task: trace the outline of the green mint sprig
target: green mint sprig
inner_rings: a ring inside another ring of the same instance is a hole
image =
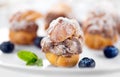
[[[24,50],[20,50],[17,54],[17,56],[21,59],[26,62],[26,65],[32,65],[43,66],[43,62],[41,58],[40,60],[37,55],[35,53],[28,51]]]

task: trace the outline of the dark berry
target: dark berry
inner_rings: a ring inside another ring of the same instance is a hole
[[[37,37],[36,39],[35,37],[34,44],[34,45],[38,47],[39,48],[41,48],[41,44],[40,44],[42,39],[44,38],[42,37]]]
[[[109,58],[113,58],[117,56],[119,52],[119,51],[116,47],[112,46],[108,46],[104,48],[104,53],[105,57]]]
[[[0,46],[1,51],[4,53],[9,53],[13,52],[14,48],[14,44],[9,41],[5,42],[3,42]]]
[[[78,66],[84,68],[91,67],[95,67],[95,62],[92,58],[88,58],[86,57],[81,60],[80,61],[78,64]]]

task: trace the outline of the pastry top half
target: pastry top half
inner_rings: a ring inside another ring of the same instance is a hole
[[[87,33],[95,34],[99,34],[105,37],[109,37],[110,38],[115,37],[113,36],[117,34],[116,25],[117,25],[116,21],[114,17],[114,14],[106,12],[106,11],[99,10],[95,10],[95,11],[90,12],[86,20],[82,23],[84,32]]]
[[[116,22],[116,27],[119,34],[120,34],[120,14],[116,13],[118,14],[114,14],[113,16]]]
[[[10,24],[11,24],[10,28],[11,30],[20,31],[26,31],[30,32],[33,31],[33,32],[37,30],[38,26],[35,21],[36,19],[42,17],[42,15],[40,13],[30,10],[23,12],[18,12],[13,15],[10,19]]]
[[[48,31],[48,36],[43,39],[41,43],[42,48],[43,52],[48,53],[46,52],[51,52],[57,55],[68,56],[70,56],[74,54],[80,54],[82,51],[83,34],[83,33],[80,27],[78,22],[76,20],[72,19],[64,18],[65,17],[61,17],[57,18],[58,19],[52,21],[49,28],[48,27],[47,33]]]

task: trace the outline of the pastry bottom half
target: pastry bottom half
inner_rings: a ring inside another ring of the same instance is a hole
[[[72,67],[76,65],[79,59],[79,55],[72,55],[71,57],[59,56],[50,52],[46,53],[45,52],[46,57],[51,64],[55,66],[62,67]]]
[[[96,34],[97,35],[93,34],[87,33],[85,35],[85,42],[88,47],[94,49],[102,49],[107,46],[112,45],[117,41],[118,37],[117,35],[113,35],[115,36],[112,38],[103,37],[103,36]]]
[[[9,35],[10,41],[15,44],[26,45],[32,44],[34,40],[37,36],[36,32],[30,32],[20,31],[16,31],[10,30]]]

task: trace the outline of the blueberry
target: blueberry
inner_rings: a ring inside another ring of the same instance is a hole
[[[4,53],[9,53],[13,52],[14,48],[14,44],[9,41],[5,42],[3,42],[0,46],[1,51]]]
[[[34,44],[34,45],[38,47],[39,48],[41,48],[41,44],[40,44],[42,39],[44,38],[42,37],[37,37],[36,39],[35,37]]]
[[[105,57],[109,58],[113,58],[117,56],[119,52],[119,51],[116,47],[112,46],[108,46],[106,47],[105,47],[103,51],[104,51],[104,53]]]
[[[81,60],[80,61],[78,64],[78,66],[83,68],[90,67],[95,67],[95,61],[91,58],[86,57]]]

